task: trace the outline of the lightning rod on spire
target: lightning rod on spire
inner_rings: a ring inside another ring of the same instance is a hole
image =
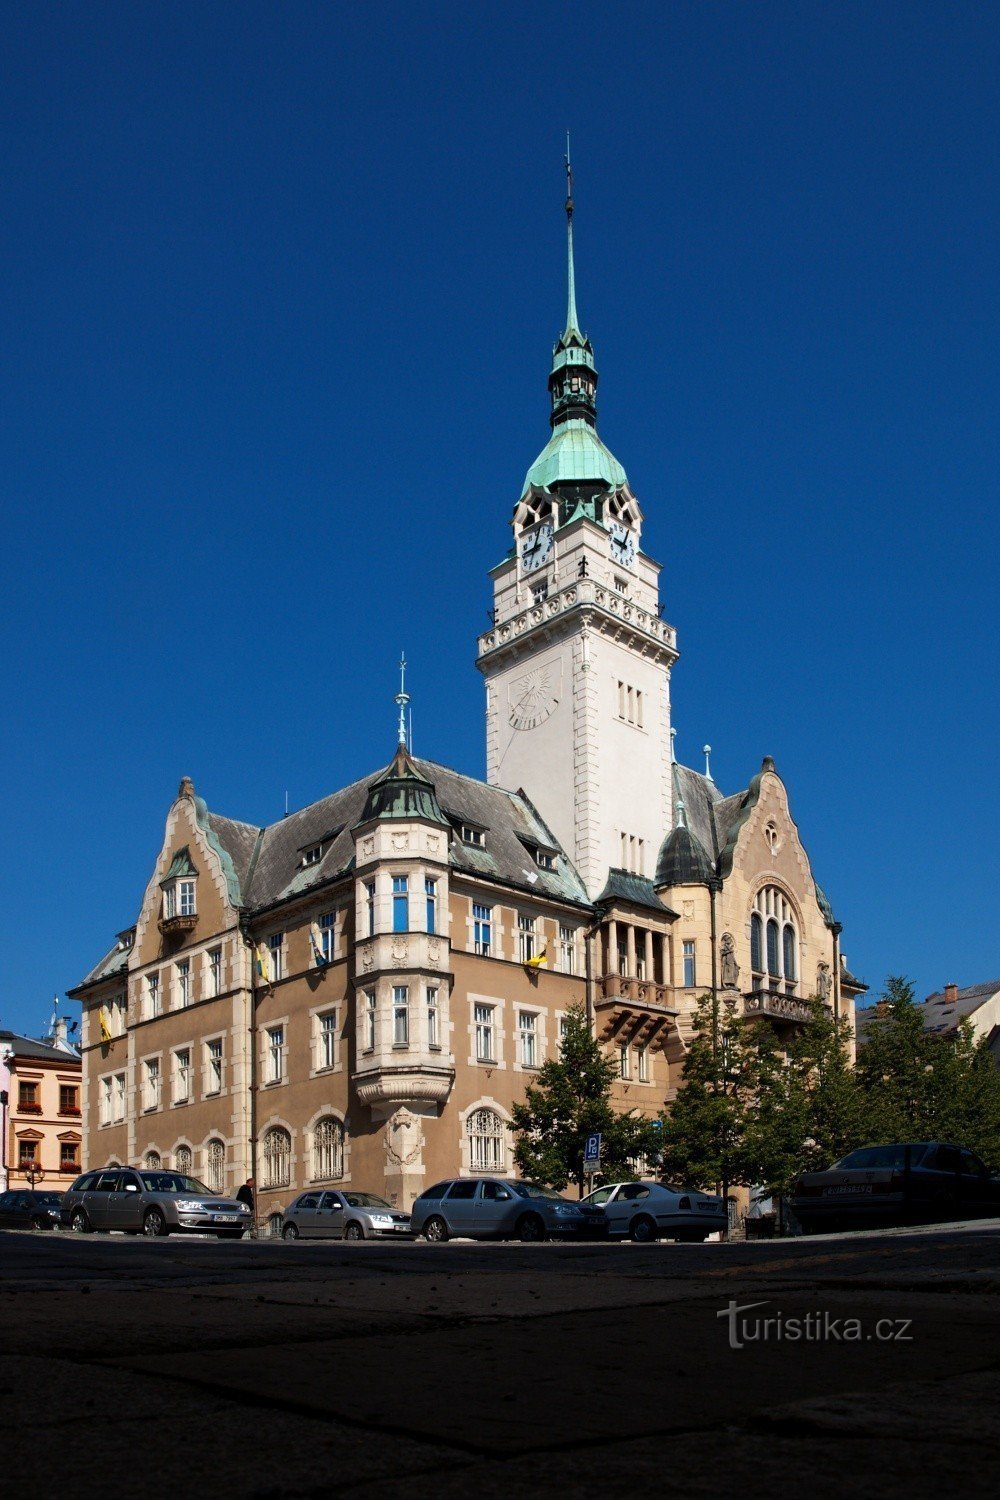
[[[407,706],[410,701],[410,695],[406,692],[405,683],[406,659],[403,653],[400,662],[400,689],[394,700],[399,707],[398,736],[398,744],[404,748],[408,748],[407,721]]]

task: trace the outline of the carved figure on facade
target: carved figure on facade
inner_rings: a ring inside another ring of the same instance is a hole
[[[386,1124],[384,1135],[385,1154],[390,1168],[403,1169],[412,1166],[420,1160],[424,1144],[424,1137],[420,1118],[404,1107],[395,1111]]]
[[[738,985],[740,969],[735,956],[735,945],[732,935],[726,931],[721,938],[721,982],[724,989],[736,989]]]
[[[832,986],[832,979],[829,965],[822,961],[818,967],[816,985],[816,993],[819,999],[825,1004],[829,1002]]]

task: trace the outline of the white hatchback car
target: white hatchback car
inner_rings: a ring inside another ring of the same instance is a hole
[[[691,1190],[676,1190],[651,1180],[603,1185],[583,1199],[582,1203],[605,1209],[608,1238],[631,1238],[634,1242],[647,1243],[663,1236],[686,1242],[702,1242],[710,1234],[726,1228],[726,1211],[722,1197]]]

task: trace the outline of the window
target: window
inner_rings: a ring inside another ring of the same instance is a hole
[[[794,911],[789,900],[778,887],[769,886],[761,889],[756,896],[750,921],[751,967],[756,987],[762,987],[765,981],[773,988],[779,987],[783,980],[786,992],[795,993],[798,976],[798,938]]]
[[[617,717],[622,721],[639,728],[643,727],[643,691],[619,680],[617,685],[618,699],[618,706]]]
[[[64,1115],[80,1115],[79,1098],[79,1091],[77,1085],[60,1085],[59,1092],[59,1114]]]
[[[39,1090],[37,1082],[20,1081],[19,1086],[19,1111],[26,1113],[41,1113],[41,1106],[39,1100]]]
[[[322,1070],[334,1069],[336,1062],[337,1022],[337,1011],[330,1011],[319,1016],[319,1055],[318,1068]]]
[[[519,957],[520,963],[528,963],[535,955],[535,944],[536,934],[534,917],[520,914],[518,918]]]
[[[182,1144],[177,1147],[174,1153],[174,1167],[177,1172],[189,1176],[193,1170],[193,1154],[191,1149],[188,1145]]]
[[[100,1080],[99,1095],[99,1125],[107,1125],[111,1122],[112,1110],[112,1081],[110,1077],[104,1077]]]
[[[145,984],[146,988],[146,1018],[156,1018],[160,1013],[160,973],[151,973],[146,976]]]
[[[177,1008],[186,1008],[190,1002],[190,961],[185,959],[178,962],[176,966],[176,978]]]
[[[323,844],[317,844],[307,849],[303,852],[302,861],[302,866],[308,866],[316,864],[321,861],[323,853]]]
[[[269,1128],[263,1137],[263,1181],[262,1186],[266,1189],[271,1188],[288,1187],[290,1180],[291,1139],[288,1131],[278,1126]]]
[[[682,946],[683,974],[683,987],[692,988],[697,984],[695,944],[694,940],[684,940]]]
[[[427,1004],[427,1043],[429,1048],[435,1049],[440,1047],[439,1030],[438,987],[428,987],[426,992]]]
[[[223,1065],[223,1042],[221,1038],[214,1038],[205,1043],[205,1095],[214,1095],[220,1093],[222,1089]]]
[[[80,1156],[79,1158],[80,1147],[78,1143],[63,1140],[60,1144],[60,1172],[75,1173],[79,1171]]]
[[[23,1169],[38,1164],[38,1142],[31,1140],[20,1140],[19,1144],[19,1167]]]
[[[470,1150],[470,1166],[472,1171],[501,1173],[506,1169],[505,1126],[500,1116],[491,1109],[483,1107],[473,1111],[468,1120],[468,1131]]]
[[[398,1047],[406,1047],[409,1042],[409,1019],[408,986],[394,986],[393,991],[393,1046]]]
[[[313,1133],[313,1180],[320,1181],[341,1178],[344,1174],[344,1128],[340,1120],[333,1117],[325,1117],[318,1122]]]
[[[628,594],[628,581],[617,575],[613,575],[613,584],[616,591],[624,596]]]
[[[266,1070],[265,1083],[270,1084],[282,1083],[284,1077],[285,1055],[285,1034],[283,1025],[266,1029],[266,1053],[265,1066]]]
[[[623,1080],[629,1080],[631,1077],[630,1050],[628,1044],[620,1044],[619,1049],[619,1077]]]
[[[563,1016],[559,1018],[558,1026],[560,1055],[562,1054],[568,1034],[569,1026],[569,1017]]]
[[[627,944],[619,938],[617,953],[618,963],[618,973],[622,976],[626,976],[628,972],[628,957]]]
[[[481,828],[472,825],[462,824],[460,830],[460,835],[461,839],[464,844],[476,847],[483,847],[485,844],[485,831]]]
[[[476,1051],[477,1062],[495,1062],[495,1029],[494,1022],[495,1006],[477,1003],[474,1008]]]
[[[178,1049],[174,1054],[174,1103],[186,1103],[190,1097],[191,1089],[191,1081],[190,1048]]]
[[[648,1048],[646,1045],[641,1045],[636,1048],[637,1074],[639,1081],[645,1082],[649,1082],[649,1071]]]
[[[376,996],[374,992],[365,992],[365,1050],[370,1052],[374,1050],[376,1043],[376,1030],[377,1008]]]
[[[208,980],[207,989],[209,997],[216,997],[220,995],[222,988],[222,950],[220,946],[209,950],[208,955]]]
[[[407,932],[409,928],[409,913],[408,876],[394,876],[392,880],[393,902],[393,931],[397,933]]]
[[[474,944],[476,953],[483,956],[489,956],[491,951],[492,912],[492,907],[474,902],[473,907],[474,935]]]
[[[321,952],[326,963],[331,963],[335,956],[336,928],[336,913],[327,913],[320,916],[321,944]]]
[[[532,596],[534,604],[538,605],[547,599],[549,590],[547,581],[542,581],[532,586]]]
[[[534,1068],[537,1064],[537,1014],[530,1012],[520,1011],[519,1016],[519,1034],[520,1060],[523,1067]]]
[[[540,849],[536,849],[535,856],[536,863],[541,870],[552,871],[555,867],[555,858],[550,852]]]
[[[125,1116],[126,1078],[125,1072],[114,1075],[112,1097],[112,1120],[116,1123],[122,1122]]]
[[[426,929],[429,934],[434,934],[437,930],[437,880],[428,878],[425,881],[426,905]]]
[[[157,1170],[161,1168],[162,1162],[160,1154],[155,1151],[148,1151],[144,1159],[144,1164],[147,1170]]]
[[[279,932],[271,935],[268,942],[270,958],[270,977],[272,984],[283,977],[283,950],[284,934]]]
[[[158,1058],[153,1058],[145,1061],[143,1065],[143,1086],[142,1090],[143,1106],[144,1110],[154,1110],[160,1107],[160,1063]]]
[[[575,930],[570,926],[560,923],[559,930],[559,958],[560,968],[566,973],[571,974],[575,973]]]
[[[208,1144],[206,1152],[206,1183],[213,1193],[224,1194],[226,1186],[226,1150],[224,1142],[218,1139],[211,1139]]]
[[[177,883],[177,893],[178,911],[181,916],[190,916],[195,914],[195,882],[191,880],[182,880]]]
[[[376,887],[374,882],[367,882],[365,886],[367,921],[367,934],[372,937],[375,933],[375,907]]]

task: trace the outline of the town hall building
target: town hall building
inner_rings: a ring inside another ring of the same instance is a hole
[[[617,1066],[616,1104],[654,1116],[668,1106],[679,1084],[698,997],[711,992],[741,1012],[769,1019],[785,1037],[806,1020],[815,995],[851,1024],[860,984],[840,953],[840,926],[815,878],[774,762],[766,756],[746,788],[725,796],[709,776],[675,762],[669,685],[679,646],[660,604],[658,564],[642,548],[643,513],[623,467],[597,435],[595,352],[576,315],[572,195],[567,200],[568,312],[549,375],[551,437],[526,474],[513,515],[513,546],[492,572],[492,623],[477,643],[486,696],[486,781],[411,755],[402,689],[396,754],[361,780],[264,828],[213,812],[187,776],[180,782],[137,913],[71,996],[81,1001],[83,1164],[172,1165],[227,1193],[254,1177],[262,1222],[309,1186],[354,1184],[407,1209],[423,1187],[446,1175],[514,1172],[511,1110],[546,1059],[557,1055],[566,1014],[578,1005]]]

